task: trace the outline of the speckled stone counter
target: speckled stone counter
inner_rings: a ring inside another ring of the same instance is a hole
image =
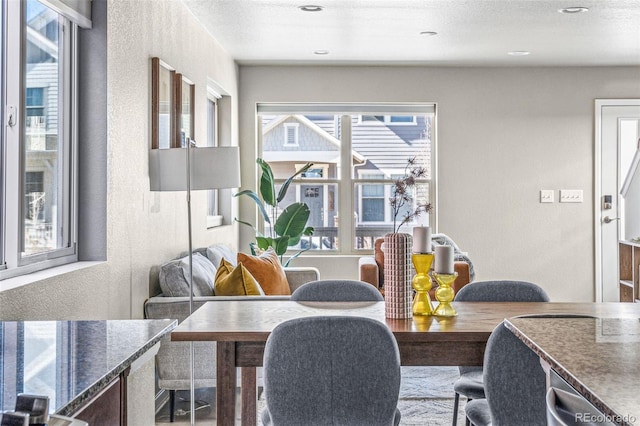
[[[0,322],[0,410],[13,410],[17,393],[47,395],[50,399],[50,412],[68,416],[73,414],[79,407],[99,393],[108,384],[140,359],[178,324],[173,320],[110,320],[106,321],[44,321]]]
[[[533,350],[554,370],[597,408],[617,423],[623,425],[640,425],[640,320],[636,318],[514,318],[506,321],[506,326]]]

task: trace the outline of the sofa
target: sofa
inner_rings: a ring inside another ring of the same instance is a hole
[[[188,278],[188,256],[184,253],[177,258],[151,268],[149,279],[149,297],[144,304],[144,318],[155,319],[171,318],[182,322],[189,314]],[[194,311],[207,302],[224,303],[229,300],[250,299],[282,300],[290,298],[287,294],[271,295],[259,295],[217,296],[213,294],[213,282],[223,259],[236,266],[238,254],[223,245],[214,245],[209,247],[196,249],[193,254],[193,276],[194,290],[193,307]],[[161,345],[156,358],[156,363],[159,388],[170,391],[170,417],[173,422],[176,390],[185,390],[190,388],[189,353],[189,342],[172,342],[169,335],[161,339]],[[216,351],[215,342],[195,342],[194,347],[195,352],[194,379],[195,388],[216,387],[216,373],[215,369]],[[310,267],[289,267],[283,269],[290,291],[307,282],[320,279],[318,269]],[[211,294],[207,294],[211,286]]]
[[[475,273],[473,264],[467,255],[461,251],[455,242],[444,234],[432,234],[432,248],[438,245],[451,245],[454,249],[454,270],[458,275],[452,287],[456,294],[462,287],[475,279]],[[381,245],[385,242],[383,238],[375,239],[374,246],[374,256],[364,256],[359,259],[359,280],[367,282],[384,291],[384,252]],[[435,292],[437,285],[434,280],[434,285],[430,293],[431,299],[435,301]]]

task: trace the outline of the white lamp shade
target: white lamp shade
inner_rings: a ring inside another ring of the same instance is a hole
[[[151,149],[149,166],[150,186],[151,191],[187,191],[187,152],[190,153],[190,166],[191,190],[204,190],[240,187],[239,152],[238,147],[194,147],[192,148]]]

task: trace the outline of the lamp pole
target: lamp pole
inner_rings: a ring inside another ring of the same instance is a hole
[[[190,157],[191,145],[191,140],[186,137],[187,147],[187,204],[188,226],[188,245],[189,267],[189,314],[193,314],[193,264],[192,241],[192,228],[191,205],[191,161]],[[195,382],[194,373],[195,357],[194,342],[190,341],[189,345],[190,349],[190,422],[192,426],[195,425]]]

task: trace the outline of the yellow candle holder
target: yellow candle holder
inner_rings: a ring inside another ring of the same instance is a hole
[[[439,285],[435,293],[436,299],[440,302],[434,311],[432,315],[447,317],[457,316],[457,311],[450,305],[454,298],[454,290],[450,287],[457,277],[457,273],[450,274],[434,273],[434,276]]]
[[[432,282],[430,277],[428,274],[434,259],[434,255],[431,253],[414,253],[412,256],[412,261],[417,272],[412,281],[412,285],[416,292],[413,302],[412,309],[413,316],[428,316],[433,314],[433,309],[429,293],[429,291],[432,287]]]

